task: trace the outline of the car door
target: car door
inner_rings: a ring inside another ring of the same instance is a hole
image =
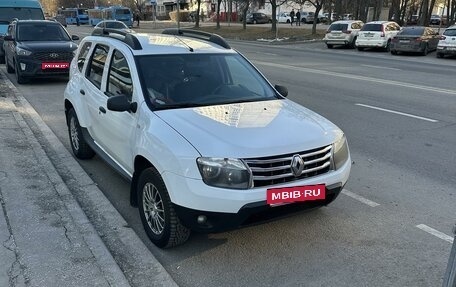
[[[127,111],[121,112],[108,110],[107,105],[107,101],[110,97],[122,95],[127,96],[130,103],[133,102],[138,103],[138,98],[137,94],[140,90],[140,85],[133,85],[133,77],[137,79],[136,74],[132,76],[132,70],[134,60],[132,56],[115,48],[110,55],[108,60],[106,72],[106,81],[102,89],[103,93],[99,108],[100,111],[98,124],[100,129],[98,133],[98,143],[122,169],[130,175],[133,173],[133,156],[132,152],[135,145],[135,134],[138,114],[134,111]],[[129,60],[126,55],[130,56]],[[138,79],[135,83],[139,83]]]
[[[103,131],[100,122],[102,111],[107,108],[99,109],[103,106],[106,106],[106,97],[102,90],[102,83],[105,81],[104,76],[106,73],[105,69],[106,63],[110,49],[109,45],[103,44],[96,44],[93,51],[86,68],[84,80],[80,91],[81,97],[84,97],[87,105],[87,119],[88,124],[87,128],[91,136],[98,145]]]

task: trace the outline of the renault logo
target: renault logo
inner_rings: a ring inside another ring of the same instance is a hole
[[[296,177],[300,176],[304,168],[305,163],[304,162],[300,155],[297,154],[292,157],[291,164],[291,170],[294,176]]]
[[[59,54],[55,53],[51,53],[50,56],[52,58],[58,58],[59,56]]]

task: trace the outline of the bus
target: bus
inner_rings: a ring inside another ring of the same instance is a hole
[[[81,8],[65,8],[63,9],[59,9],[58,12],[59,15],[64,15],[66,19],[67,24],[87,24],[89,23],[89,19],[87,13],[87,9]]]
[[[89,24],[93,26],[97,25],[99,22],[103,20],[103,9],[101,8],[96,8],[94,9],[89,9],[87,10],[89,19]]]
[[[9,23],[14,19],[21,19],[43,20],[45,19],[43,10],[39,0],[1,0],[0,3],[0,63],[4,63],[4,55],[3,44],[4,40],[3,39],[7,31]]]
[[[121,6],[112,6],[107,8],[103,9],[103,18],[107,20],[116,20],[120,21],[124,23],[129,27],[133,27],[133,15],[131,9],[127,7]]]

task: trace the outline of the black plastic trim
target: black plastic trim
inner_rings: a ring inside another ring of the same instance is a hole
[[[188,29],[169,28],[162,31],[162,34],[190,37],[205,40],[211,42],[220,46],[227,49],[231,49],[231,46],[226,42],[224,38],[217,34],[210,33],[196,30]]]

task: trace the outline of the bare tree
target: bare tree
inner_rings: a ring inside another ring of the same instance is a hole
[[[315,8],[314,20],[312,26],[312,35],[315,35],[316,33],[316,26],[319,14],[324,5],[326,5],[327,1],[328,0],[308,0]]]

